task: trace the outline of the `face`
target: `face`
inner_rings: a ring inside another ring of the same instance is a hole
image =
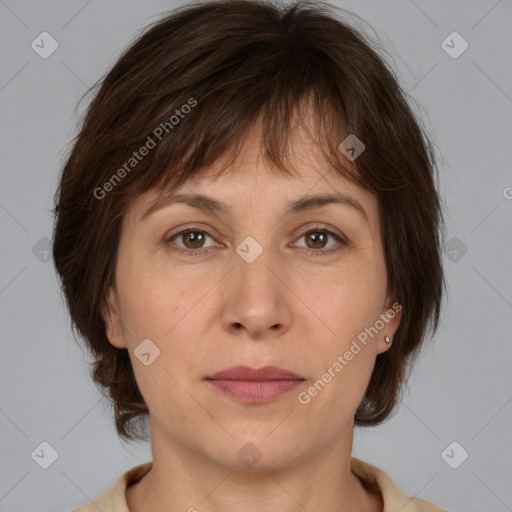
[[[236,165],[214,180],[215,165],[171,194],[204,195],[224,206],[216,209],[208,202],[155,201],[164,194],[151,191],[139,196],[123,219],[116,271],[116,286],[110,293],[110,310],[106,316],[108,338],[113,345],[129,351],[137,382],[149,409],[152,436],[220,465],[232,468],[247,466],[247,455],[264,468],[286,467],[328,448],[339,439],[351,437],[354,414],[365,393],[377,355],[388,349],[384,336],[393,337],[401,316],[393,310],[393,300],[386,296],[386,270],[381,242],[377,198],[326,168],[315,146],[297,133],[294,151],[296,177],[286,177],[270,172],[259,154],[259,138],[249,137]],[[300,378],[254,383],[207,379],[216,373],[240,365],[258,369],[271,365],[293,373]],[[292,203],[326,194],[343,196],[351,201],[299,204],[292,210]]]

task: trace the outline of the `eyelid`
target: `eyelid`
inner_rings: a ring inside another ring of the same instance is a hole
[[[295,238],[300,239],[310,233],[325,232],[329,236],[333,238],[343,247],[348,246],[349,244],[347,237],[333,228],[327,225],[319,225],[318,223],[313,226],[311,226],[300,232]],[[311,254],[315,253],[319,255],[336,252],[341,249],[340,247],[336,248],[310,249],[312,248],[302,247],[306,252]]]
[[[210,227],[206,228],[201,227],[196,225],[187,225],[183,227],[180,227],[177,231],[173,231],[168,234],[164,237],[164,242],[168,242],[175,237],[184,233],[188,231],[195,231],[202,232],[209,236],[213,239],[222,237],[217,231]],[[214,236],[209,232],[214,230],[215,236]]]
[[[297,234],[294,236],[294,240],[299,239],[312,232],[318,232],[322,231],[326,232],[328,236],[334,237],[342,246],[348,245],[348,240],[345,236],[329,226],[317,223],[303,229]],[[205,229],[196,225],[188,225],[178,229],[165,236],[164,241],[165,244],[170,244],[173,239],[185,233],[197,231],[203,233],[214,240],[217,246],[220,244],[214,239],[217,238],[208,231],[212,228]],[[304,250],[309,253],[316,253],[320,255],[331,252],[335,252],[340,249],[325,248],[327,249],[312,249],[303,247]],[[204,248],[188,249],[179,247],[173,250],[182,253],[200,253],[200,251],[207,251],[213,246]]]
[[[320,231],[325,231],[338,237],[345,240],[347,238],[343,234],[334,228],[321,223],[317,223],[301,230],[297,236],[303,236],[311,232]]]
[[[299,237],[309,233],[309,232],[317,230],[324,230],[329,232],[339,237],[344,240],[346,240],[346,236],[341,233],[327,225],[317,223],[301,230],[294,236]],[[195,230],[203,232],[210,236],[212,238],[216,238],[208,231],[213,228],[206,229],[196,225],[186,225],[186,226],[179,228],[178,231],[173,231],[165,236],[164,241],[167,242],[169,241],[177,235],[181,234],[187,231]],[[217,237],[221,237],[214,229]]]

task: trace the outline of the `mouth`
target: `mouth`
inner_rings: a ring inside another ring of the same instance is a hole
[[[277,367],[271,366],[266,367],[256,370],[246,366],[238,366],[217,373],[205,379],[213,388],[241,402],[249,404],[264,403],[272,401],[294,389],[306,380],[292,372]]]

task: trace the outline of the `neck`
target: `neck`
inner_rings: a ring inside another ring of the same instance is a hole
[[[153,468],[136,484],[127,488],[126,495],[130,512],[146,512],[150,510],[156,512],[216,512],[220,510],[243,510],[247,512],[294,512],[308,510],[322,510],[336,512],[347,512],[355,510],[363,512],[382,512],[383,508],[381,497],[367,491],[362,482],[350,469],[350,459],[352,444],[352,428],[339,435],[331,444],[324,446],[313,454],[304,454],[297,458],[270,462],[266,465],[259,464],[257,470],[244,467],[237,458],[232,464],[223,464],[178,442],[160,429],[152,422],[151,433],[153,456]]]

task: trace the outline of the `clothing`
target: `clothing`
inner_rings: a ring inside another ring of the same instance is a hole
[[[375,466],[353,457],[351,457],[351,471],[364,480],[369,488],[376,488],[382,495],[384,506],[384,512],[449,512],[422,498],[409,498],[402,493],[385,472]],[[71,512],[107,512],[130,512],[126,500],[125,492],[128,484],[138,482],[152,467],[152,461],[134,467],[117,478],[110,488],[101,494],[94,502],[72,510]]]

